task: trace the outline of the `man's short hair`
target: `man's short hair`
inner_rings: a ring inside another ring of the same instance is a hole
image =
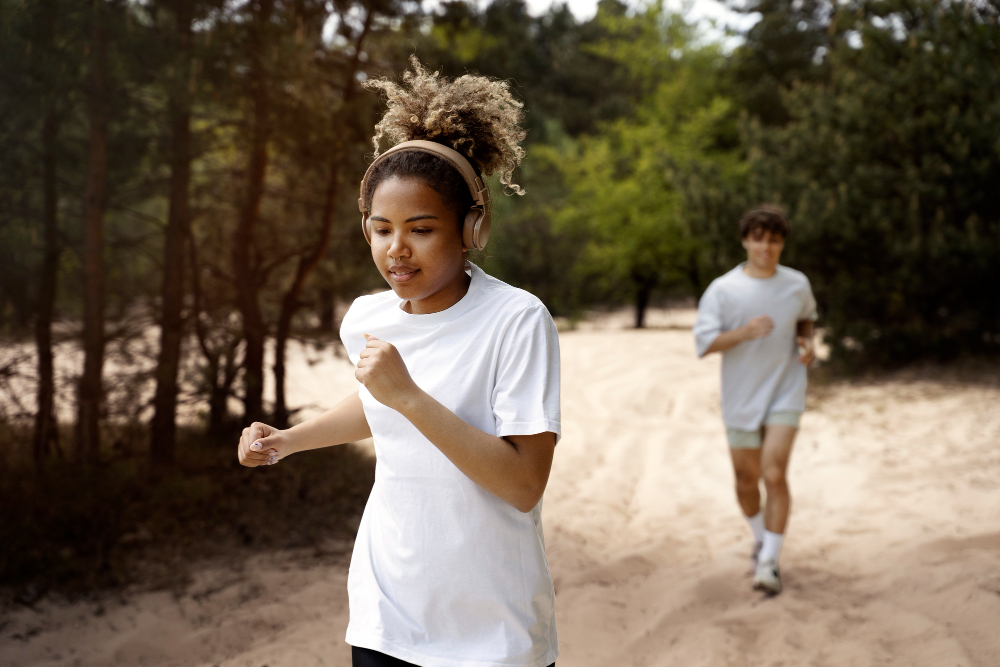
[[[777,206],[763,205],[745,213],[738,223],[741,235],[744,239],[751,235],[756,239],[765,232],[785,238],[789,237],[790,226],[783,210]]]

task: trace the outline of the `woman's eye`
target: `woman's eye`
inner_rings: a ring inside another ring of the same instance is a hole
[[[413,230],[415,234],[420,234],[422,235],[431,233],[434,230],[427,228],[417,228]]]
[[[375,231],[376,234],[381,236],[385,236],[389,234],[390,233],[388,229],[382,228],[377,228]]]

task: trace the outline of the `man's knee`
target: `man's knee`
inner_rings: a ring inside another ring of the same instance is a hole
[[[735,475],[736,487],[738,492],[750,491],[758,487],[759,479],[759,471],[746,469],[737,469]]]
[[[780,466],[766,466],[763,472],[763,477],[766,487],[771,488],[780,488],[786,486],[787,483],[785,470]]]

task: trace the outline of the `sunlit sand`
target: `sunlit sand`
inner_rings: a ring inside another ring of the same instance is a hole
[[[733,665],[898,665],[935,667],[1000,665],[1000,386],[962,385],[924,379],[814,386],[789,470],[794,507],[782,557],[784,593],[772,599],[751,590],[748,572],[750,539],[731,490],[732,475],[719,412],[719,357],[698,361],[694,356],[689,312],[658,312],[646,331],[622,330],[627,314],[562,334],[564,431],[543,505],[547,548],[556,586],[562,667]],[[272,554],[251,559],[241,571],[204,567],[184,594],[146,593],[121,601],[60,606],[47,602],[16,613],[0,631],[0,665],[217,665],[225,667],[347,667],[351,651],[342,641],[347,620],[346,568]],[[353,387],[352,369],[344,358],[323,352],[311,366],[297,347],[289,386],[292,404],[330,405]]]

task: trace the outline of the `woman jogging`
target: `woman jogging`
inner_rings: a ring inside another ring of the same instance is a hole
[[[374,262],[392,290],[358,298],[343,319],[341,336],[362,387],[325,414],[283,431],[257,422],[243,431],[238,457],[245,466],[275,464],[293,453],[373,437],[377,458],[375,482],[358,531],[348,579],[350,618],[347,634],[355,667],[412,664],[427,667],[546,667],[557,658],[553,587],[544,551],[539,508],[560,430],[558,338],[551,316],[537,298],[491,277],[466,260],[467,249],[483,247],[489,234],[489,200],[481,176],[499,172],[503,186],[522,195],[511,174],[522,158],[521,105],[512,98],[505,83],[470,74],[451,81],[425,69],[411,57],[413,71],[404,73],[402,86],[385,79],[366,84],[385,93],[388,109],[375,129],[375,146],[384,135],[399,143],[376,158],[362,182],[359,203]]]

